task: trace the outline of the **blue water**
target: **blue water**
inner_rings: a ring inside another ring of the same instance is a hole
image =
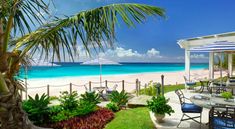
[[[68,77],[81,76],[95,76],[100,74],[100,67],[98,66],[84,65],[80,65],[80,63],[56,63],[62,66],[53,66],[55,67],[49,66],[34,66],[30,68],[29,68],[27,76],[29,79],[44,78]],[[144,73],[153,72],[169,72],[180,71],[184,70],[184,63],[120,63],[123,65],[103,65],[102,68],[102,75],[109,75],[128,74]],[[191,69],[203,69],[208,68],[208,64],[204,63],[199,63],[201,64],[191,64]],[[24,71],[22,68],[19,76],[23,78],[25,76]]]

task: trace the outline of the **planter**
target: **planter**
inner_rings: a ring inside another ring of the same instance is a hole
[[[163,123],[164,122],[163,118],[164,120],[165,114],[154,114],[156,119],[158,123]]]

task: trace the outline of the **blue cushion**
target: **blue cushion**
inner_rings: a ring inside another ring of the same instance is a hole
[[[202,111],[202,107],[196,105],[191,103],[185,103],[183,104],[182,105],[182,112],[187,113],[201,113]]]
[[[234,83],[235,81],[235,79],[230,79],[229,81],[232,83]]]
[[[186,85],[191,86],[197,85],[196,84],[196,82],[186,82]]]
[[[214,129],[220,129],[218,128],[223,129],[234,129],[235,127],[235,119],[228,118],[224,118],[214,117],[212,122],[213,122]]]

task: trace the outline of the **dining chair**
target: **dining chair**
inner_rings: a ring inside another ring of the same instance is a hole
[[[201,127],[201,121],[202,107],[196,105],[192,103],[185,103],[187,102],[185,101],[190,99],[186,98],[181,90],[176,90],[175,92],[177,95],[180,101],[181,106],[181,110],[183,114],[179,123],[177,126],[178,128],[180,124],[183,121],[192,120],[200,124],[200,129]],[[198,116],[194,116],[192,117],[188,114],[201,114]],[[200,121],[199,121],[195,119],[200,118]],[[183,118],[186,116],[188,118]]]
[[[212,107],[210,111],[209,112],[209,129],[235,129],[235,107],[221,107],[215,106],[217,107]]]

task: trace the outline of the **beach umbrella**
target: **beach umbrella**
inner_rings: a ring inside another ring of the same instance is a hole
[[[97,59],[95,59],[88,61],[82,63],[82,65],[99,65],[99,76],[100,86],[102,86],[102,66],[105,65],[119,65],[119,63],[117,62],[112,61],[107,59],[101,58],[99,55]]]
[[[191,48],[190,51],[193,52],[210,52],[219,53],[220,55],[220,79],[221,77],[220,81],[220,83],[221,81],[220,86],[222,86],[222,65],[223,53],[230,52],[234,52],[235,50],[235,44],[234,42],[224,41],[218,41],[208,44],[197,47]]]

